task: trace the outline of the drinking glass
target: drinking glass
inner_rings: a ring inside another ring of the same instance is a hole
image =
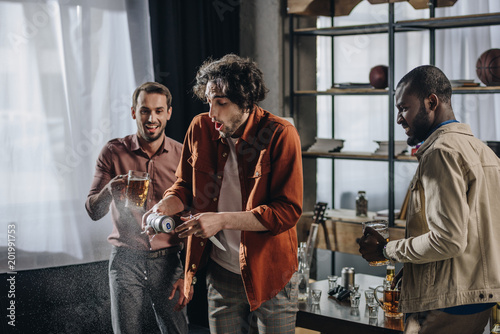
[[[374,298],[374,291],[371,289],[367,289],[369,290],[365,290],[364,294],[365,294],[366,303],[367,305],[376,303],[375,302]]]
[[[384,279],[384,285],[378,287],[374,290],[374,294],[375,300],[384,311],[386,317],[390,318],[399,319],[403,317],[403,313],[398,311],[400,295],[401,292],[399,286],[391,288],[391,282]],[[377,296],[377,289],[383,287],[383,304]]]
[[[132,208],[142,208],[146,202],[150,180],[148,173],[139,171],[129,170],[127,180],[126,194],[126,198],[125,207]]]
[[[322,291],[319,289],[313,289],[312,292],[312,304],[314,304],[316,305],[320,303]]]
[[[338,276],[334,275],[329,275],[328,277],[328,281],[329,291],[330,291],[334,290],[337,286],[337,284]]]
[[[368,221],[363,223],[363,232],[367,226],[372,228],[376,231],[388,242],[389,240],[389,234],[388,221],[386,220],[376,220],[372,221]],[[369,262],[370,267],[371,266],[381,266],[389,264],[389,260],[385,260],[377,261],[373,261]]]

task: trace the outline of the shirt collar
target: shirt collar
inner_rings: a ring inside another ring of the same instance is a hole
[[[131,139],[129,145],[131,151],[137,151],[139,150],[143,152],[142,148],[141,148],[139,140],[137,134],[131,135]],[[163,135],[163,139],[162,148],[161,152],[167,152],[172,148],[172,144],[166,140],[166,135]]]
[[[426,139],[427,141],[427,138],[439,128],[444,125],[452,123],[460,123],[456,120],[448,120],[441,123],[435,127],[429,132],[425,138],[420,144],[421,146]]]

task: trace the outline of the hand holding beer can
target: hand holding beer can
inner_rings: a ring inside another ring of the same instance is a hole
[[[162,215],[158,213],[152,213],[146,218],[147,224],[145,231],[146,230],[151,227],[155,232],[156,233],[171,233],[174,229],[176,224],[174,218],[170,217],[171,216]]]
[[[150,180],[148,172],[144,172],[129,170],[128,174],[126,192],[126,200],[125,207],[132,208],[140,208],[144,207],[147,197]]]

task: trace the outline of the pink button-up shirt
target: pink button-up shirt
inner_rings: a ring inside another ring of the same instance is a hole
[[[90,210],[89,201],[91,196],[99,193],[115,176],[127,174],[129,170],[148,172],[151,179],[146,202],[145,209],[132,210],[124,207],[124,202],[116,203],[114,199],[110,204],[113,229],[107,239],[113,246],[126,247],[139,250],[155,250],[177,245],[181,242],[175,234],[162,233],[149,237],[145,234],[141,234],[142,215],[156,204],[162,198],[163,192],[175,182],[175,171],[179,162],[182,148],[182,144],[166,136],[162,146],[155,155],[150,158],[141,148],[136,134],[121,138],[110,140],[103,148],[97,160],[94,178],[86,203],[86,208],[91,218],[96,219],[96,214]]]

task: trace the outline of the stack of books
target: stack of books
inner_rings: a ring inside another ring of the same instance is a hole
[[[344,140],[339,139],[323,138],[316,138],[316,142],[306,150],[309,152],[340,152],[340,151],[343,147]]]
[[[406,141],[394,141],[394,154],[397,155],[405,154],[408,150],[408,145]],[[379,147],[375,150],[374,154],[379,155],[388,155],[389,151],[389,141],[374,141],[379,144]]]

